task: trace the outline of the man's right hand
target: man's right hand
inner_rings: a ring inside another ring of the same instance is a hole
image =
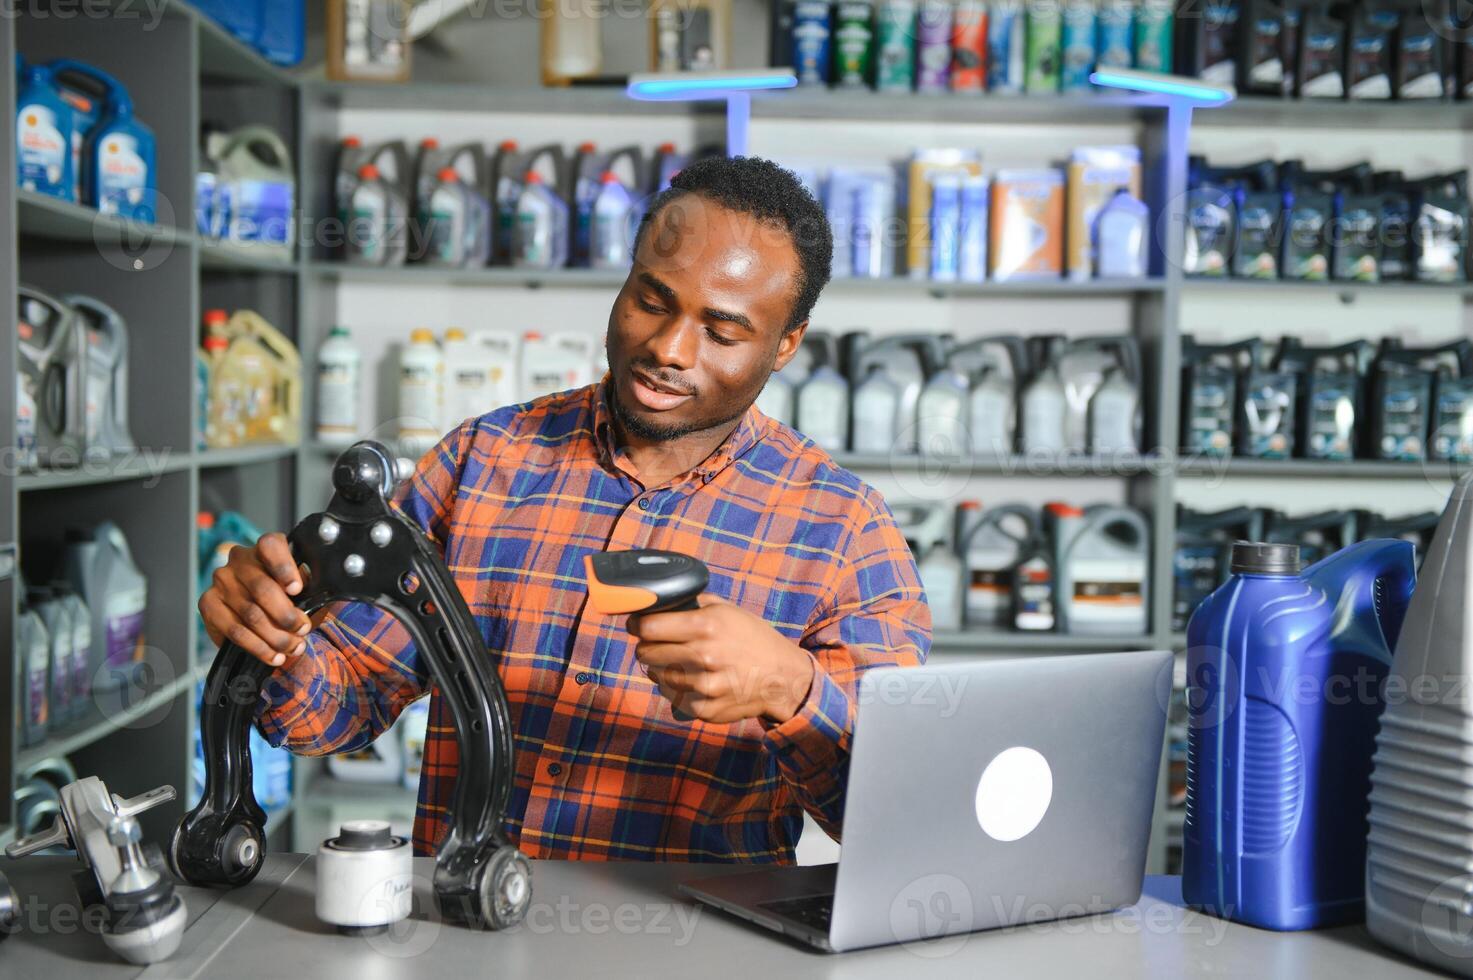
[[[305,650],[305,638],[312,628],[310,618],[294,605],[291,597],[300,593],[304,584],[285,535],[274,532],[262,536],[254,547],[236,546],[230,551],[227,564],[214,572],[212,585],[200,598],[198,606],[210,639],[218,646],[228,639],[269,665],[278,666]]]

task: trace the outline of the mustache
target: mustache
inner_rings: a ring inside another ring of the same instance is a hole
[[[678,392],[691,395],[698,395],[698,390],[681,379],[666,374],[658,367],[645,363],[635,361],[630,363],[630,368],[637,371],[657,383]]]

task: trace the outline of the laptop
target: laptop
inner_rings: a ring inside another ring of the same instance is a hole
[[[705,878],[680,885],[682,892],[701,902],[829,952],[933,939],[1025,923],[1105,912],[1134,904],[1141,894],[1172,681],[1173,658],[1169,650],[1040,657],[870,670],[861,677],[844,813],[841,858],[838,864],[777,868]]]

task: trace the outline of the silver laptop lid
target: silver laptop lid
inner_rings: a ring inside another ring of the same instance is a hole
[[[870,670],[861,679],[830,938],[836,950],[965,933],[1010,924],[1104,911],[1137,901],[1143,878],[1172,680],[1172,656],[1169,650],[1034,658]]]

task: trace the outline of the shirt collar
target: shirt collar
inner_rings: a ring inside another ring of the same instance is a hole
[[[768,419],[753,404],[745,411],[734,429],[708,457],[691,470],[690,476],[708,483],[719,473],[753,447],[762,437]],[[611,378],[607,373],[599,384],[592,387],[594,443],[600,463],[610,470],[622,470],[618,463],[620,450],[608,400]]]

